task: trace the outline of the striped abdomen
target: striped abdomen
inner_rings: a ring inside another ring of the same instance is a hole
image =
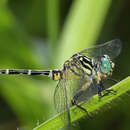
[[[10,69],[6,69],[4,70],[0,70],[0,74],[19,74],[32,75],[47,75],[48,76],[50,71],[46,71],[34,70],[20,70]]]
[[[50,77],[54,80],[58,80],[61,79],[61,71],[59,70],[22,70],[8,69],[3,69],[5,70],[0,70],[0,74],[8,74],[12,75],[12,74],[16,75],[17,74],[32,75],[44,75]]]

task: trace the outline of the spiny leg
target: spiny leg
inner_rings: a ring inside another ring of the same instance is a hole
[[[102,93],[100,92],[102,92],[102,88],[100,83],[96,86],[98,86],[98,95],[100,99],[102,97]]]
[[[76,93],[74,97],[73,97],[71,101],[73,106],[74,104],[76,106],[85,112],[86,112],[86,113],[90,119],[91,118],[92,118],[89,114],[87,110],[81,106],[76,103],[76,102],[80,96],[84,93],[84,90],[80,90],[80,91]]]
[[[111,89],[105,89],[105,88],[102,81],[100,81],[100,83],[98,85],[98,92],[99,90],[101,94],[102,91],[104,91],[108,92],[103,95],[100,96],[102,97],[108,95],[110,93],[116,94],[115,93],[117,92],[115,90]]]
[[[106,79],[109,80],[110,80],[115,83],[119,83],[118,82],[116,79],[108,78]]]

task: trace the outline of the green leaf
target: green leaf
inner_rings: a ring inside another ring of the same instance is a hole
[[[95,95],[89,103],[87,101],[81,104],[82,107],[84,108],[90,113],[94,112],[109,103],[112,102],[111,104],[112,106],[113,101],[117,99],[122,95],[123,95],[129,91],[130,91],[130,76],[128,77],[115,85],[110,88],[110,89],[114,89],[116,92],[117,90],[116,94],[109,94],[101,98],[101,99],[100,101],[98,95]],[[35,128],[33,129],[36,130],[57,129],[62,127],[65,125],[62,122],[60,117],[63,115],[59,114],[47,121]],[[73,106],[73,108],[72,106],[70,110],[71,116],[72,121],[71,119],[71,121],[72,123],[86,116],[87,116],[85,112],[84,112],[75,106]]]

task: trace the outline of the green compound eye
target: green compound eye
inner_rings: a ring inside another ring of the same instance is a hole
[[[101,60],[101,64],[100,69],[101,67],[101,72],[105,73],[105,74],[109,73],[111,69],[111,65],[110,60],[106,57],[102,57]]]

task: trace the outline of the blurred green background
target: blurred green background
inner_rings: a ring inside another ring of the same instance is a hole
[[[130,1],[128,0],[90,0],[50,0],[0,0],[0,69],[42,69],[49,69],[62,68],[63,63],[74,53],[81,50],[96,44],[100,44],[113,39],[118,38],[122,40],[123,46],[121,55],[117,58],[115,71],[112,77],[118,80],[120,80],[126,77],[130,74],[130,48],[130,18],[129,14],[130,10]],[[29,130],[33,128],[52,117],[56,114],[53,101],[53,95],[57,82],[52,81],[46,77],[40,76],[16,76],[0,75],[0,130],[13,130],[18,128],[21,130]],[[113,105],[106,105],[105,109],[101,110],[95,115],[93,120],[83,119],[75,123],[74,124],[73,129],[77,130],[80,129],[87,129],[108,130],[112,129],[117,130],[125,130],[130,129],[130,111],[129,113],[130,105],[130,97],[128,93],[122,97]]]

